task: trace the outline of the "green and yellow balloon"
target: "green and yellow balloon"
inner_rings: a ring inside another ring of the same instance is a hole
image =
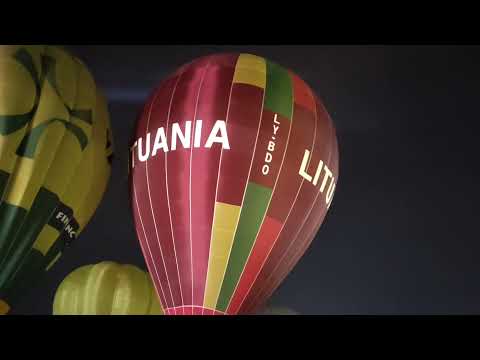
[[[104,262],[94,265],[88,265],[77,269],[67,276],[60,285],[55,295],[53,310],[53,315],[162,315],[163,313],[149,274],[132,265],[121,265],[114,262]]]
[[[77,238],[92,217],[104,194],[111,171],[112,144],[107,103],[98,89],[92,76],[84,64],[60,47],[39,46],[0,46],[0,308],[0,313],[7,313],[21,295],[60,258],[66,247]]]

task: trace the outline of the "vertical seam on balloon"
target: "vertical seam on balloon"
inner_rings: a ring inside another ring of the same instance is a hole
[[[287,269],[278,280],[273,282],[273,286],[267,294],[269,295],[264,298],[268,298],[275,290],[280,284],[283,280],[290,272],[295,264],[299,260],[298,256],[302,254],[302,252],[306,250],[311,243],[307,237],[307,241],[303,244],[301,246],[295,253],[291,260],[286,268]],[[320,218],[321,219],[325,217],[328,211],[328,208],[325,208]],[[330,162],[332,153],[332,149],[330,149],[328,160],[328,164]],[[321,222],[318,227],[318,230],[314,231],[313,237],[318,232],[321,226]],[[332,136],[334,135],[333,126],[332,127]],[[330,119],[329,119],[331,124],[333,124]],[[317,200],[314,203],[315,206]],[[313,206],[311,211],[313,211]],[[296,235],[298,236],[300,232]],[[317,198],[318,198],[318,193]]]
[[[200,82],[199,89],[197,95],[196,103],[195,107],[194,114],[192,121],[191,135],[190,146],[190,158],[189,181],[189,225],[190,249],[191,271],[191,279],[192,287],[191,285],[192,303],[192,307],[194,297],[193,295],[194,291],[193,262],[193,253],[192,230],[192,162],[194,143],[193,145],[194,134],[196,126],[194,128],[193,124],[197,125],[196,124],[196,119],[198,108],[198,104],[202,87],[206,73],[207,73],[210,62],[208,62],[206,66]],[[193,315],[193,309],[192,312]]]
[[[161,257],[162,257],[162,263],[165,271],[165,275],[167,280],[167,284],[170,292],[172,303],[173,305],[174,301],[172,291],[168,276],[168,271],[167,271],[164,259],[162,247],[159,239],[157,226],[151,197],[148,167],[148,160],[147,158],[145,168],[146,166],[146,181],[150,207],[156,235]],[[145,137],[149,133],[149,129],[152,110],[155,103],[159,95],[158,91],[151,102],[148,115],[147,121],[146,132]],[[163,295],[164,294],[163,290],[163,286],[161,286]],[[159,280],[160,283],[160,279]]]
[[[174,254],[176,263],[179,286],[182,304],[184,306],[183,293],[181,284],[180,271],[179,273],[178,262],[176,252],[175,240],[173,228],[172,217],[171,213],[169,193],[168,186],[168,169],[167,162],[168,158],[167,156],[167,152],[164,152],[165,158],[165,183],[167,195],[167,203],[169,215],[171,232],[172,236],[172,241],[174,250]],[[168,136],[169,124],[170,118],[173,101],[174,96],[179,82],[182,77],[183,73],[181,73],[178,78],[174,88],[172,92],[172,95],[170,100],[169,109],[167,114],[167,118],[166,133]],[[168,279],[168,273],[167,276]]]
[[[261,266],[259,271],[258,271],[256,276],[245,296],[239,308],[240,309],[244,302],[247,298],[253,286],[266,263],[268,259],[270,254],[273,250],[289,218],[297,200],[302,188],[304,183],[304,179],[302,178],[301,182],[294,200],[284,221],[283,222],[282,226],[275,239]],[[317,129],[317,122],[316,111],[315,114],[315,120],[314,135],[311,150],[311,154],[313,155],[313,150],[315,145]],[[307,168],[309,167],[312,157],[311,155],[308,161]],[[292,123],[293,121],[293,114],[292,116]],[[295,106],[293,110],[294,112]]]
[[[252,170],[255,154],[259,136],[263,115],[266,90],[264,90],[261,111],[258,126],[256,138],[254,147],[252,153],[250,168],[246,179],[246,183],[244,192],[240,208],[239,216],[238,216],[234,232],[233,233],[233,240],[231,245],[229,251],[226,263],[226,266],[223,272],[223,276],[220,285],[220,290],[219,295],[217,298],[215,308],[217,308],[218,300],[221,293],[221,289],[223,288],[223,284],[225,280],[225,275],[227,271],[230,260],[231,253],[235,239],[237,231],[238,231],[238,227],[243,209],[244,202],[248,188],[248,185],[250,181],[251,170]]]
[[[133,186],[135,201],[137,210],[141,224],[144,235],[145,243],[151,258],[154,269],[157,276],[157,279],[160,286],[160,289],[164,297],[166,303],[166,300],[160,280],[156,266],[150,247],[146,234],[143,222],[140,210],[138,203],[136,190],[134,182],[132,182]],[[152,281],[157,291],[158,293],[157,283],[156,281]],[[160,302],[163,308],[166,308],[162,302],[160,297]],[[143,244],[141,241],[141,245],[142,250],[144,249]]]
[[[221,313],[222,315],[226,315],[226,312],[223,312],[219,310],[210,308],[209,307],[205,307],[196,305],[185,305],[187,306],[183,306],[184,307],[201,308],[202,310],[202,314],[205,309],[208,310],[215,312]],[[176,311],[176,309],[178,309],[182,307],[182,306],[174,306],[167,309],[165,310],[172,310]]]
[[[263,225],[272,201],[281,172],[283,168],[284,161],[290,144],[290,138],[291,130],[293,126],[293,119],[294,109],[292,112],[292,118],[289,123],[290,123],[289,130],[287,138],[287,144],[283,155],[278,174],[275,181],[269,201],[262,219],[261,224],[258,230],[254,241],[246,260],[237,282],[231,296],[229,300],[226,309],[227,313],[232,300],[235,296],[235,293],[242,279],[242,277],[247,266],[249,260],[251,256],[256,243],[258,239],[258,236],[261,230]],[[275,121],[277,118],[279,114],[275,114]],[[292,103],[294,103],[294,100],[292,96]],[[241,305],[241,302],[238,308],[239,309]]]
[[[268,276],[264,284],[268,284],[268,280],[272,277],[276,270],[280,265],[282,261],[285,257],[287,255],[288,251],[295,242],[303,227],[310,215],[316,203],[321,192],[319,188],[311,207],[307,215],[304,219],[296,234],[293,238],[294,239],[289,245],[286,249],[284,253],[280,258],[277,264],[274,268],[272,272]],[[268,285],[263,286],[260,290],[254,298],[254,299],[261,298],[261,293],[268,289]],[[317,118],[318,116],[317,111],[317,107],[315,104],[315,118],[317,123]],[[329,164],[331,157],[332,149],[330,149],[328,159]],[[312,150],[312,154],[311,158],[313,158],[313,148]],[[253,306],[255,304],[253,300],[252,302]],[[275,289],[274,286],[272,293]]]
[[[209,254],[207,268],[207,275],[205,281],[205,288],[204,292],[203,305],[205,305],[206,296],[207,292],[208,279],[210,260],[212,250],[213,230],[215,222],[216,210],[217,205],[218,189],[219,182],[223,155],[223,145],[220,154],[220,158],[217,173],[217,178],[215,195],[214,204],[214,210],[212,220],[211,235],[209,245]],[[232,77],[232,81],[231,83],[229,97],[227,105],[226,117],[225,122],[225,126],[227,126],[229,118],[231,101],[232,93],[234,85],[234,79],[235,73]],[[236,66],[238,65],[238,61],[239,57],[237,57]],[[204,315],[204,310],[202,310],[202,315]]]

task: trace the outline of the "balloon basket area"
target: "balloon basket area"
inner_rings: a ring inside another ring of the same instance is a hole
[[[227,315],[226,313],[216,310],[206,308],[199,306],[180,306],[178,307],[168,308],[164,310],[165,315],[170,315],[175,316],[173,315],[196,316],[200,316],[205,315],[203,316],[222,315]]]

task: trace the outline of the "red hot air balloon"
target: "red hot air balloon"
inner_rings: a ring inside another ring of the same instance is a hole
[[[305,252],[318,230],[332,201],[338,175],[338,150],[334,126],[322,103],[302,80],[292,72],[266,59],[248,54],[222,54],[203,57],[182,67],[159,86],[146,104],[139,118],[131,148],[131,198],[136,229],[143,253],[165,313],[171,315],[205,315],[253,313],[264,304]]]

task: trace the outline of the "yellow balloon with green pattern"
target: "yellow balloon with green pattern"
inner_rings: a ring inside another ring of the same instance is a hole
[[[0,287],[0,313],[7,313],[22,294],[47,271],[60,257],[64,251],[80,234],[92,217],[103,196],[110,176],[112,152],[112,143],[107,102],[97,87],[91,74],[82,62],[61,48],[49,46],[9,46],[0,46]]]
[[[75,270],[65,278],[59,287],[55,295],[53,310],[53,315],[162,315],[163,311],[160,305],[149,274],[132,265],[122,265],[112,262],[103,262],[98,264],[85,266]]]

